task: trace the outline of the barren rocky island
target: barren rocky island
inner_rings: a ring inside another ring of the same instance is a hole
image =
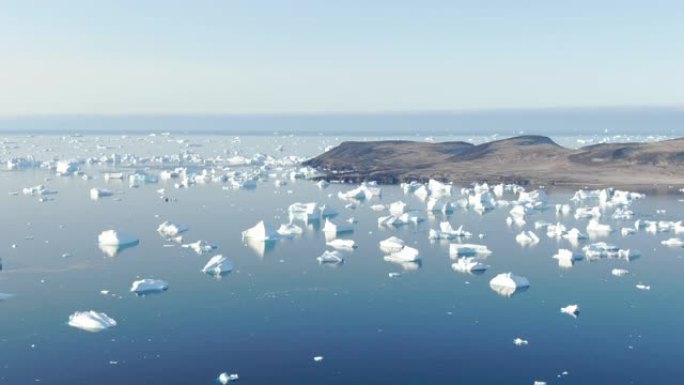
[[[561,146],[547,136],[525,135],[475,145],[463,141],[434,143],[397,140],[375,141],[348,141],[304,163],[323,172],[325,179],[351,182],[372,181],[388,184],[410,181],[424,181],[431,178],[458,183],[471,183],[475,182],[533,184],[568,186],[605,186],[643,188],[664,188],[684,185],[684,138],[647,143],[611,143],[591,145],[575,149]]]

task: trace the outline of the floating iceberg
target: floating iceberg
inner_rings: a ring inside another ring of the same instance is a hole
[[[534,232],[530,231],[524,231],[519,234],[515,238],[517,243],[523,246],[532,246],[538,244],[540,240],[536,234]]]
[[[303,234],[303,229],[299,226],[292,224],[283,224],[278,228],[277,232],[280,236],[287,237],[293,237],[297,235]]]
[[[487,256],[492,253],[486,245],[472,244],[466,244],[450,243],[450,255],[452,258],[464,256]]]
[[[242,238],[250,238],[254,240],[261,241],[274,241],[278,239],[279,235],[275,228],[271,226],[264,223],[264,221],[261,221],[253,227],[246,230],[242,232]]]
[[[661,241],[661,245],[662,244],[669,247],[684,247],[684,241],[680,238],[673,238],[675,237],[665,240]]]
[[[448,239],[452,239],[458,237],[470,238],[473,235],[471,233],[463,230],[463,226],[461,226],[457,229],[454,229],[448,221],[444,221],[440,223],[440,229],[438,230],[431,229],[429,232],[429,240]]]
[[[611,273],[613,276],[620,277],[624,276],[629,274],[629,271],[625,269],[624,269],[614,268],[616,269],[612,269]]]
[[[613,230],[611,226],[607,224],[602,224],[597,221],[598,220],[592,219],[587,226],[587,232],[589,233],[600,234],[606,234],[612,232]]]
[[[96,200],[103,197],[107,197],[112,195],[114,194],[110,191],[105,189],[96,188],[92,188],[90,191],[90,197],[92,200]]]
[[[559,249],[557,254],[552,257],[557,260],[560,267],[566,267],[568,268],[573,266],[575,261],[580,260],[582,256],[575,255],[571,250],[565,249]]]
[[[131,287],[130,291],[139,294],[144,294],[151,293],[160,292],[164,291],[168,289],[168,282],[158,279],[150,279],[145,279],[134,281]]]
[[[185,225],[177,225],[166,221],[159,225],[157,230],[162,237],[170,238],[175,237],[188,230],[188,227]]]
[[[457,261],[451,265],[452,269],[459,272],[466,273],[481,273],[487,270],[490,267],[478,261],[473,257],[462,257],[457,259]]]
[[[217,248],[217,246],[211,244],[205,241],[201,240],[192,243],[180,245],[184,248],[189,248],[196,252],[197,254],[201,255],[205,253],[209,252]]]
[[[349,225],[340,224],[336,224],[328,219],[326,219],[323,227],[322,230],[327,233],[334,234],[353,232],[353,227]]]
[[[490,282],[490,287],[496,292],[501,295],[510,297],[518,292],[529,288],[530,284],[527,278],[521,276],[517,276],[512,273],[503,273],[494,277]]]
[[[651,287],[652,286],[641,283],[637,283],[635,287],[640,290],[649,291],[651,290]]]
[[[421,258],[417,249],[408,246],[404,246],[401,250],[384,257],[386,261],[402,263],[403,262],[412,262],[419,261]]]
[[[114,230],[106,230],[101,233],[98,237],[98,241],[99,245],[106,246],[122,246],[135,245],[139,243],[138,239],[130,235],[118,232]]]
[[[230,273],[233,269],[233,265],[231,262],[221,255],[216,255],[209,260],[202,270],[203,273],[218,276],[224,275]]]
[[[75,312],[69,316],[68,325],[72,327],[91,332],[98,332],[117,325],[117,322],[106,314],[97,312],[90,310],[92,311]]]
[[[515,338],[513,341],[513,343],[517,346],[525,346],[529,344],[530,343],[526,340],[521,338]]]
[[[390,214],[391,214],[395,216],[399,216],[407,212],[408,210],[408,205],[402,201],[396,201],[398,202],[391,203],[389,207]]]
[[[301,203],[297,202],[290,205],[288,209],[289,216],[291,220],[295,219],[300,220],[307,222],[311,221],[315,221],[320,219],[321,212],[319,211],[318,204],[314,202],[306,203]]]
[[[357,246],[354,240],[344,239],[335,239],[325,243],[329,246],[338,249],[348,249],[350,250],[356,248]]]
[[[337,251],[324,251],[324,252],[321,256],[317,257],[317,260],[321,263],[331,263],[335,264],[342,263],[344,260],[341,253]]]
[[[453,213],[454,209],[452,204],[448,201],[443,198],[439,198],[431,197],[427,203],[427,212],[440,212],[444,214],[449,214]]]
[[[390,253],[400,251],[404,247],[405,243],[403,240],[394,236],[388,238],[379,242],[380,248],[383,252]]]
[[[579,306],[577,304],[573,304],[564,307],[560,309],[560,312],[572,316],[573,318],[577,318],[580,312]]]
[[[637,250],[621,249],[614,245],[608,244],[604,242],[593,243],[582,248],[588,260],[604,258],[618,258],[630,261],[639,257],[641,253]]]
[[[223,372],[218,376],[217,381],[222,385],[226,385],[230,382],[239,380],[239,375],[237,374],[228,374],[227,372]]]

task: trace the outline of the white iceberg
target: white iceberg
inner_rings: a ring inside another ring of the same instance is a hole
[[[328,241],[326,244],[331,247],[338,249],[344,249],[344,250],[357,248],[357,246],[354,240],[344,239],[333,239],[335,240]]]
[[[140,280],[134,281],[131,287],[130,291],[139,294],[144,294],[151,293],[160,292],[164,291],[168,289],[168,282],[158,279],[151,279],[147,278]]]
[[[217,381],[222,385],[226,385],[230,382],[239,380],[239,375],[234,373],[232,374],[228,374],[227,372],[223,372],[218,376]]]
[[[637,283],[635,287],[640,290],[649,291],[651,290],[651,287],[652,286],[641,283]]]
[[[69,316],[68,325],[72,327],[91,332],[98,332],[117,325],[117,322],[104,313],[98,312],[92,310],[90,311],[83,311],[81,312],[77,311]]]
[[[401,201],[396,201],[398,202],[391,203],[389,207],[389,211],[391,215],[399,216],[407,212],[408,210],[408,206],[405,202]]]
[[[580,312],[579,306],[577,304],[573,304],[561,308],[559,312],[572,316],[573,318],[577,318]]]
[[[101,233],[98,237],[98,244],[104,246],[123,246],[134,245],[139,243],[138,239],[130,235],[118,232],[115,230],[106,230]]]
[[[389,253],[400,251],[404,247],[405,243],[403,240],[394,236],[388,238],[379,242],[380,249],[384,252]]]
[[[292,204],[288,207],[288,213],[291,220],[295,219],[300,220],[307,222],[319,220],[321,213],[318,207],[318,204],[314,202],[306,203],[301,203],[297,202]]]
[[[613,276],[620,277],[624,276],[629,274],[629,271],[625,269],[615,268],[616,269],[612,269],[611,273]]]
[[[401,250],[384,257],[386,261],[402,263],[403,262],[412,262],[419,261],[421,258],[418,250],[409,246],[404,246]]]
[[[211,251],[217,248],[217,246],[211,244],[205,241],[201,240],[192,243],[180,245],[184,248],[189,248],[196,252],[196,253],[200,255]]]
[[[492,253],[486,245],[472,244],[466,244],[450,243],[450,255],[452,258],[464,256],[479,256],[481,257],[490,255]]]
[[[467,273],[480,273],[485,271],[490,267],[478,261],[473,257],[462,257],[457,259],[457,261],[451,265],[452,269],[458,272]]]
[[[302,227],[292,224],[283,224],[278,228],[277,232],[280,236],[287,237],[294,237],[295,235],[299,235],[303,234],[303,230]]]
[[[212,275],[219,276],[229,273],[233,270],[233,265],[231,262],[221,255],[216,255],[209,260],[202,270],[203,273]]]
[[[680,238],[673,237],[666,240],[661,241],[661,245],[662,244],[669,247],[684,247],[684,241]]]
[[[278,239],[279,235],[273,226],[267,225],[262,220],[253,227],[246,230],[242,232],[242,238],[249,238],[258,241],[274,241]]]
[[[90,197],[92,200],[96,200],[103,197],[107,197],[112,195],[114,194],[110,191],[105,189],[97,188],[92,188],[90,191]]]
[[[513,343],[517,346],[525,346],[529,344],[530,343],[526,340],[521,338],[515,338],[513,341]]]
[[[353,232],[353,227],[349,225],[341,224],[336,224],[328,219],[326,219],[323,227],[322,230],[327,233],[334,234],[338,234],[342,233]]]
[[[321,263],[331,263],[335,264],[342,263],[344,260],[342,254],[338,251],[328,251],[326,250],[321,256],[317,257],[317,260]]]
[[[516,236],[516,242],[522,246],[532,246],[538,244],[540,240],[536,234],[534,232],[530,231],[524,231],[522,232]]]
[[[157,230],[162,237],[171,238],[175,237],[188,230],[188,227],[185,225],[180,225],[174,224],[166,221],[159,225]]]
[[[503,273],[494,277],[490,282],[490,286],[494,291],[503,296],[510,296],[514,295],[517,291],[524,290],[529,288],[530,284],[528,279],[524,277],[515,275],[512,273]]]

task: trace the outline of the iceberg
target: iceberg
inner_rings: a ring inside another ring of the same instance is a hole
[[[453,213],[454,209],[453,205],[448,201],[442,198],[431,197],[427,203],[427,212],[440,212],[444,214],[449,214]]]
[[[559,249],[557,253],[552,257],[557,260],[560,267],[564,267],[568,268],[573,266],[575,261],[580,260],[581,256],[574,255],[572,251],[568,249]]]
[[[130,235],[118,232],[114,230],[106,230],[101,233],[98,237],[98,244],[102,246],[123,246],[136,245],[140,242],[138,239]]]
[[[334,234],[353,232],[353,227],[349,225],[340,224],[336,224],[328,219],[326,219],[323,227],[322,230],[327,233]]]
[[[139,294],[145,294],[166,291],[168,288],[168,282],[158,279],[153,279],[145,278],[147,279],[138,280],[133,282],[130,291]]]
[[[450,256],[453,258],[464,256],[479,256],[481,257],[490,255],[492,253],[486,245],[472,244],[466,244],[450,243]]]
[[[673,237],[666,240],[661,241],[661,245],[662,244],[669,247],[684,247],[684,242],[681,238],[677,238]]]
[[[295,235],[299,235],[303,234],[303,229],[299,226],[292,224],[283,224],[278,228],[277,232],[280,236],[287,237],[294,237]]]
[[[176,237],[189,229],[186,225],[177,225],[166,221],[159,225],[157,230],[162,237],[171,238]]]
[[[217,276],[221,276],[230,273],[233,269],[233,265],[231,262],[221,255],[216,255],[209,260],[202,270],[203,273]]]
[[[326,250],[321,256],[317,257],[317,260],[321,263],[327,263],[338,264],[343,262],[344,260],[341,253],[338,251],[328,251]]]
[[[637,283],[635,287],[640,290],[649,291],[651,290],[651,287],[652,286],[641,283]]]
[[[429,232],[429,240],[448,239],[452,239],[458,237],[470,238],[472,235],[471,233],[463,230],[463,226],[461,226],[457,229],[454,229],[448,221],[444,221],[440,223],[440,230],[435,230],[431,229]]]
[[[513,341],[513,343],[517,346],[525,346],[529,344],[530,343],[526,340],[521,338],[515,338]]]
[[[104,313],[98,312],[92,310],[90,311],[77,311],[69,316],[68,325],[72,327],[91,332],[98,332],[117,325],[117,322]]]
[[[473,257],[462,257],[457,259],[457,261],[451,265],[452,269],[458,272],[467,273],[482,273],[490,267],[478,261]]]
[[[623,259],[630,261],[639,257],[641,253],[637,250],[631,249],[621,249],[614,245],[611,245],[604,242],[593,243],[582,248],[588,260],[604,258],[616,258]]]
[[[412,262],[419,261],[421,258],[418,250],[409,246],[404,246],[402,249],[389,255],[384,257],[386,261],[402,263],[405,262]]]
[[[625,269],[624,269],[614,268],[616,269],[612,269],[611,273],[613,276],[620,277],[624,276],[629,274],[629,271]]]
[[[576,319],[578,316],[580,312],[579,306],[577,304],[573,304],[561,308],[560,311],[562,313],[567,314],[571,316]]]
[[[264,224],[264,221],[261,221],[253,227],[246,230],[242,232],[242,238],[249,238],[258,241],[274,241],[279,239],[279,235],[277,231],[272,226]]]
[[[218,376],[217,381],[222,385],[226,385],[230,382],[232,381],[236,381],[239,379],[239,375],[234,373],[232,374],[228,374],[227,372],[223,372]]]
[[[587,226],[587,232],[589,233],[600,234],[607,234],[613,231],[612,227],[610,225],[604,224],[599,223],[596,219],[592,219]]]
[[[540,240],[536,234],[534,232],[530,231],[524,231],[522,232],[516,236],[516,242],[522,246],[532,246],[538,244]]]
[[[490,282],[490,286],[494,291],[503,296],[507,296],[508,297],[512,296],[518,292],[529,288],[530,284],[527,278],[520,276],[515,275],[512,273],[502,273],[494,277]]]
[[[189,248],[196,252],[197,254],[201,255],[205,253],[209,252],[217,248],[217,246],[211,244],[205,241],[200,240],[193,243],[185,244],[181,245],[181,247],[185,248]]]
[[[404,247],[405,243],[403,240],[394,236],[388,238],[379,242],[380,249],[384,252],[389,253],[400,251]]]
[[[295,219],[304,221],[306,222],[319,220],[321,213],[318,208],[318,204],[314,202],[306,203],[301,203],[297,202],[292,204],[288,207],[288,211],[290,219],[291,220]]]
[[[105,189],[96,188],[92,188],[90,191],[90,199],[95,200],[99,199],[103,197],[107,197],[112,195],[114,194],[110,191]]]
[[[402,201],[396,201],[398,202],[391,203],[389,207],[389,211],[391,215],[398,216],[402,215],[408,211],[408,205]]]
[[[347,250],[347,249],[351,250],[357,247],[357,246],[354,240],[342,239],[335,239],[325,243],[329,246],[336,249],[343,249]]]

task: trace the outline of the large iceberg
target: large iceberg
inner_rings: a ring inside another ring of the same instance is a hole
[[[91,310],[92,311],[84,311],[80,312],[78,311],[69,316],[68,324],[69,326],[91,332],[98,332],[117,325],[117,322],[104,313]]]
[[[512,296],[517,292],[529,288],[530,284],[528,279],[524,277],[515,275],[512,273],[503,273],[494,277],[490,282],[490,286],[494,291],[503,296]]]
[[[166,291],[168,288],[168,282],[158,279],[154,279],[146,278],[147,279],[137,280],[133,282],[130,291],[139,294],[145,294]]]
[[[242,233],[243,238],[250,238],[257,241],[274,241],[278,239],[279,235],[277,231],[273,226],[267,225],[262,221],[261,221],[255,225],[255,226],[244,231]]]
[[[98,241],[99,245],[106,246],[122,246],[135,245],[139,243],[138,239],[131,235],[126,234],[118,232],[115,230],[106,230],[101,233],[98,237]]]

